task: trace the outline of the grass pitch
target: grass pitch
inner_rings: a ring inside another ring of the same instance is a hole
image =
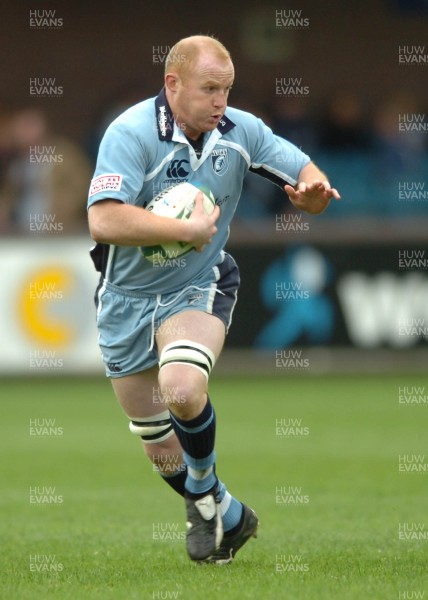
[[[2,380],[1,489],[1,568],[0,597],[10,599],[137,600],[161,598],[224,600],[234,599],[373,600],[428,597],[428,518],[427,507],[428,471],[427,405],[428,381],[419,375],[402,374],[391,377],[339,377],[211,378],[211,396],[217,412],[217,471],[233,493],[256,510],[261,522],[258,539],[249,541],[229,567],[191,564],[185,552],[183,502],[156,474],[142,452],[138,439],[127,432],[127,421],[115,401],[107,379],[60,379]],[[399,461],[405,454],[410,469],[399,472]],[[399,401],[402,395],[420,398],[410,405]]]

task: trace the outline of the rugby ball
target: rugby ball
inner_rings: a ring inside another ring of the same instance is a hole
[[[215,205],[215,199],[212,193],[207,187],[197,183],[192,184],[185,182],[167,188],[152,199],[145,208],[149,211],[160,216],[179,219],[188,219],[193,211],[195,204],[195,200],[197,193],[201,191],[203,194],[203,206],[205,211],[208,215],[213,212]],[[176,259],[191,251],[194,247],[186,242],[172,242],[167,244],[151,246],[140,247],[140,250],[145,258],[157,266],[161,266],[172,259]]]

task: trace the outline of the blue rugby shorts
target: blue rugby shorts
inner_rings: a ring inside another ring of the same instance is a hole
[[[159,326],[172,316],[188,310],[199,310],[216,316],[225,324],[226,334],[231,323],[240,281],[239,270],[233,257],[223,252],[224,258],[222,262],[204,273],[194,282],[175,292],[164,294],[152,295],[122,288],[108,282],[101,284],[96,297],[97,313],[97,325],[99,333],[99,344],[108,377],[115,378],[122,377],[146,370],[157,364],[159,359],[155,342],[155,335]],[[184,335],[177,331],[178,339]]]

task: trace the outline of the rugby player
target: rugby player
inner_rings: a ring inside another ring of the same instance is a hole
[[[165,64],[164,86],[157,97],[138,102],[113,121],[102,139],[88,201],[89,226],[92,237],[97,243],[91,253],[101,276],[96,296],[99,343],[106,369],[119,402],[130,421],[131,432],[141,436],[147,456],[157,465],[164,480],[184,497],[187,514],[187,550],[191,560],[227,564],[249,538],[256,535],[258,519],[254,511],[232,496],[217,476],[215,448],[216,416],[208,394],[208,379],[223,346],[237,298],[239,274],[236,262],[224,249],[244,178],[249,170],[282,187],[296,208],[315,214],[323,212],[332,198],[339,199],[339,194],[309,157],[289,142],[277,136],[255,115],[226,106],[234,78],[234,67],[228,50],[213,37],[197,35],[180,40],[170,51]],[[200,192],[189,220],[164,218],[144,209],[159,191],[183,181],[203,183],[216,197],[216,208],[209,217],[204,211]],[[174,241],[188,242],[195,248],[177,265],[175,260],[156,265],[144,258],[141,248]]]

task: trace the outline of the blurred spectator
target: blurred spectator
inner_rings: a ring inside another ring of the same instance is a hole
[[[424,117],[423,109],[418,99],[411,95],[404,93],[399,93],[394,96],[390,97],[377,107],[374,117],[375,139],[375,149],[372,164],[372,171],[371,176],[374,182],[374,191],[386,214],[405,213],[413,216],[417,214],[426,214],[426,203],[420,202],[412,203],[400,202],[398,198],[399,185],[411,185],[416,182],[423,183],[426,178],[426,132],[418,129],[418,117]],[[401,123],[404,129],[399,129]]]
[[[120,88],[107,99],[101,105],[95,113],[89,129],[85,144],[87,149],[88,155],[95,166],[100,143],[105,131],[112,121],[128,108],[150,96],[150,94],[143,84],[139,83],[138,85],[131,85]]]
[[[387,176],[397,170],[406,170],[419,169],[421,164],[424,159],[426,133],[418,130],[416,119],[423,114],[420,103],[415,97],[404,93],[400,93],[388,99],[376,109],[374,118],[375,138],[375,147],[378,157],[378,162],[383,171],[388,171]],[[403,129],[400,131],[400,122],[403,122]]]
[[[344,150],[355,151],[364,151],[370,148],[372,142],[371,125],[368,118],[364,115],[362,107],[358,98],[354,93],[347,91],[340,91],[329,97],[329,103],[319,123],[319,142],[322,149],[329,151],[340,151]]]
[[[308,111],[306,99],[289,97],[289,98],[278,97],[276,100],[273,111],[273,129],[275,133],[296,145],[309,155],[319,146],[319,140],[317,130],[313,121]]]
[[[0,202],[3,208],[3,230],[19,233],[30,233],[33,229],[29,226],[33,221],[57,223],[57,229],[66,233],[77,233],[86,228],[86,196],[92,172],[92,168],[87,158],[76,143],[66,138],[55,135],[49,130],[45,113],[41,109],[27,107],[17,111],[11,120],[8,137],[13,154],[0,185]],[[37,230],[43,233],[43,227]]]
[[[279,212],[284,212],[284,207],[292,204],[287,202],[287,198],[284,193],[278,187],[256,174],[249,172],[244,180],[242,194],[235,213],[236,219],[256,227],[260,219],[270,218]],[[262,106],[253,102],[244,96],[240,96],[234,93],[233,98],[230,102],[232,106],[251,113],[263,120],[265,124],[274,129],[273,116],[269,111],[265,111]]]
[[[0,103],[0,191],[2,188],[6,178],[10,163],[13,157],[12,130],[12,120],[13,111],[8,107]],[[9,213],[10,211],[5,198],[0,195],[0,232],[6,229],[9,219]]]

